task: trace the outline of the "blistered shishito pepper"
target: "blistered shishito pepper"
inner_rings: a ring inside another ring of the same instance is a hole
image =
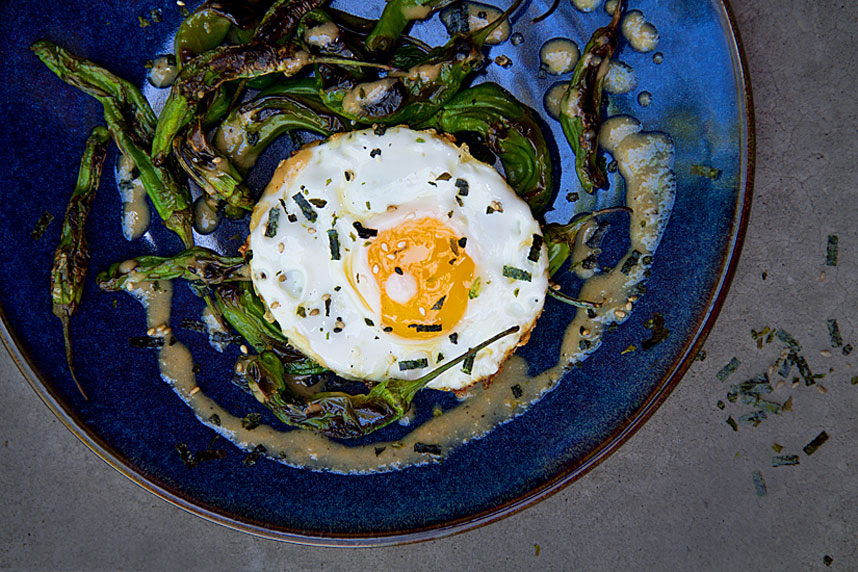
[[[68,204],[63,223],[59,245],[56,250],[51,275],[52,312],[61,320],[62,324],[66,356],[71,376],[82,396],[87,397],[74,371],[71,343],[69,332],[69,322],[81,301],[84,280],[90,258],[90,253],[85,234],[85,223],[99,184],[110,135],[106,128],[99,126],[94,129],[87,141],[85,151],[81,160],[77,182]]]
[[[567,91],[561,101],[560,112],[560,121],[565,135],[575,155],[576,172],[583,189],[591,194],[600,189],[609,188],[604,157],[599,154],[598,143],[602,120],[602,101],[604,80],[609,70],[610,63],[618,42],[618,30],[624,7],[625,0],[618,0],[612,20],[608,26],[597,29],[585,47],[577,63]]]
[[[378,383],[366,394],[353,395],[341,392],[324,392],[307,399],[303,399],[291,392],[283,377],[289,373],[282,363],[272,354],[264,352],[260,355],[241,358],[236,367],[236,374],[249,385],[255,396],[271,410],[284,423],[313,431],[332,438],[359,438],[380,429],[401,418],[407,412],[416,393],[437,377],[496,341],[519,330],[519,326],[515,326],[489,339],[423,376],[415,380],[387,379]]]

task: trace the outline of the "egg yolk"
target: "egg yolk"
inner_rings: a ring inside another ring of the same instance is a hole
[[[451,229],[436,219],[428,217],[405,222],[393,228],[381,230],[368,247],[367,253],[369,266],[380,290],[382,325],[401,337],[415,339],[431,338],[451,330],[464,315],[474,274],[475,264],[465,251],[466,242]]]

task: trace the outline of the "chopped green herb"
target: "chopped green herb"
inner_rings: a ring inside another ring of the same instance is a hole
[[[736,422],[731,415],[726,419],[726,423],[734,430],[732,431],[738,431],[738,426]]]
[[[773,456],[771,461],[772,463],[772,467],[787,466],[793,466],[801,464],[798,455],[779,455],[777,456]]]
[[[621,356],[626,354],[631,353],[637,350],[637,348],[634,344],[630,344],[626,349],[621,352]]]
[[[705,361],[705,360],[707,356],[706,351],[701,349],[696,355],[695,357],[695,361]]]
[[[339,240],[338,233],[335,229],[331,229],[327,231],[329,239],[330,252],[331,260],[341,260],[340,249],[340,245]]]
[[[415,141],[418,143],[425,143],[425,139],[421,137],[418,137]]]
[[[481,279],[478,275],[472,283],[468,293],[469,299],[473,299],[477,298],[480,294],[481,290]]]
[[[428,360],[425,358],[421,358],[416,360],[405,360],[398,363],[400,371],[405,371],[424,368],[428,367]]]
[[[760,471],[754,471],[752,474],[752,478],[757,496],[766,496],[767,492],[766,484],[762,474]]]
[[[462,368],[462,372],[468,375],[470,375],[472,371],[473,366],[475,359],[475,355],[471,355],[466,359],[464,360]]]
[[[823,431],[818,435],[810,442],[804,446],[803,450],[806,455],[811,455],[815,453],[819,447],[825,443],[829,438],[829,437],[826,431]]]
[[[801,352],[802,347],[796,339],[786,331],[782,329],[777,329],[776,335],[780,340],[787,344],[790,349],[796,352]]]
[[[793,401],[793,399],[791,395],[783,405],[782,408],[783,411],[792,411]]]
[[[31,236],[34,240],[38,240],[44,235],[47,228],[54,219],[54,215],[48,212],[44,212],[38,220],[35,226],[31,232]]]
[[[724,410],[726,406],[726,404],[721,400],[719,400],[716,404],[716,405],[719,409]]]
[[[382,154],[381,149],[377,148],[375,148],[370,151],[370,157],[372,158],[376,158],[374,157],[379,156]]]
[[[576,192],[568,192],[566,196],[566,200],[569,202],[574,202],[578,200],[579,200],[579,194]]]
[[[644,350],[648,350],[664,340],[669,336],[670,330],[664,327],[664,317],[660,312],[656,312],[652,317],[644,323],[645,327],[652,330],[652,334],[650,338],[642,341],[641,345]]]
[[[306,310],[304,306],[298,306],[295,314],[303,318],[306,318],[307,316]]]
[[[165,342],[164,338],[144,336],[133,336],[129,338],[129,345],[134,348],[143,349],[159,349],[164,346]]]
[[[541,235],[533,234],[532,243],[528,257],[528,261],[529,260],[535,263],[539,261],[541,254],[541,249],[544,243],[544,239]]]
[[[257,445],[242,461],[243,464],[248,467],[253,466],[264,456],[267,450],[263,445]]]
[[[529,282],[533,279],[530,273],[524,270],[514,267],[508,265],[504,265],[502,272],[503,276],[515,280]]]
[[[251,413],[242,418],[241,423],[242,427],[247,430],[252,430],[256,428],[260,425],[262,417],[261,413]]]
[[[716,377],[719,381],[723,382],[731,375],[736,371],[739,366],[741,362],[735,357],[733,357],[728,364],[723,367],[716,375]]]
[[[623,264],[620,271],[623,275],[628,275],[631,270],[638,264],[641,254],[638,250],[633,250]]]
[[[838,242],[839,244],[839,239],[837,235],[829,235],[827,239],[826,260],[826,266],[837,266],[838,262],[839,249]]]
[[[181,459],[187,468],[193,468],[196,464],[196,460],[193,454],[190,449],[186,443],[179,443],[174,447]]]
[[[511,389],[513,396],[517,399],[522,397],[523,393],[523,391],[519,383],[511,387]]]
[[[269,215],[264,236],[270,238],[275,237],[278,229],[280,213],[281,211],[277,206],[269,210]]]
[[[418,453],[422,453],[434,455],[441,455],[442,451],[441,446],[434,444],[427,444],[419,442],[415,442],[414,447],[414,451]]]
[[[762,394],[766,394],[771,393],[773,389],[768,379],[767,373],[766,372],[738,384],[733,384],[730,386],[731,390],[743,395],[759,396]]]
[[[139,25],[141,28],[145,28],[149,26],[151,24],[148,20],[141,16],[138,16],[138,21]]]
[[[783,378],[786,378],[789,374],[791,370],[792,366],[792,361],[787,358],[780,361],[781,364],[778,370],[778,375]]]
[[[317,214],[310,203],[309,203],[301,193],[297,193],[291,197],[299,207],[307,220],[314,223],[317,219]]]
[[[691,174],[711,179],[711,180],[715,181],[719,179],[721,175],[722,171],[714,167],[696,164],[692,164],[690,168]]]
[[[456,178],[455,185],[458,189],[458,196],[465,197],[463,196],[468,196],[469,192],[469,184],[467,180],[459,178]]]
[[[816,379],[822,376],[815,376],[811,371],[804,357],[794,352],[790,352],[788,359],[791,359],[793,363],[797,366],[799,373],[805,381],[807,387],[816,383]]]
[[[431,310],[441,310],[443,307],[444,303],[446,299],[446,295],[442,297],[431,307]]]
[[[836,319],[827,320],[827,325],[832,348],[835,348],[843,346],[843,342],[839,327]]]
[[[320,209],[325,207],[327,203],[327,201],[323,199],[317,198],[310,198],[309,201],[310,203]]]

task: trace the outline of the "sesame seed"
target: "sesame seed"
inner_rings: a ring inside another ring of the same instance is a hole
[[[243,354],[247,355],[249,352],[248,348],[246,345],[242,344],[239,348],[242,354]]]
[[[321,310],[313,308],[309,313],[310,316],[316,316],[320,314],[320,311]]]
[[[628,311],[632,311],[633,309],[633,304],[630,302],[628,302],[625,307],[626,310]]]
[[[274,302],[272,302],[270,306],[272,310],[273,309],[276,309],[280,307],[280,303],[276,301]]]
[[[283,244],[282,242],[278,244],[278,249],[279,253],[283,253],[285,248],[284,242]]]
[[[626,313],[625,311],[617,309],[617,310],[614,311],[615,316],[620,319],[621,319],[625,318],[627,314]]]
[[[193,396],[200,391],[201,391],[201,388],[198,386],[196,386],[192,388],[189,393],[189,396]]]

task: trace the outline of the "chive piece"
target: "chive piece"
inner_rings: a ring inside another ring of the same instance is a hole
[[[277,206],[269,210],[269,215],[264,236],[270,238],[275,237],[278,229],[279,224],[280,210]]]
[[[442,297],[431,307],[431,310],[441,310],[443,307],[444,303],[446,299],[446,295]]]
[[[544,243],[544,239],[541,235],[533,234],[532,245],[527,259],[535,263],[539,261],[541,254],[541,248]]]
[[[307,220],[314,223],[317,219],[317,214],[310,203],[309,203],[300,192],[295,194],[292,198],[299,207]]]
[[[831,319],[827,321],[828,330],[832,348],[835,348],[843,346],[843,342],[839,327],[836,319]]]
[[[385,446],[384,446],[376,446],[375,449],[375,454],[377,458],[386,448]]]
[[[735,357],[733,357],[728,364],[723,367],[716,375],[716,377],[719,381],[723,382],[731,375],[736,371],[739,366],[741,362]]]
[[[459,178],[456,178],[455,185],[458,189],[458,196],[468,196],[469,192],[469,184],[467,180]]]
[[[432,332],[439,332],[443,329],[441,324],[432,324],[428,325],[420,324],[409,324],[407,328],[415,328],[417,333]]]
[[[523,393],[523,391],[519,383],[511,387],[511,389],[513,396],[517,399],[522,397]]]
[[[425,358],[421,358],[416,360],[406,360],[398,362],[399,367],[400,371],[405,371],[424,368],[428,367],[428,360]]]
[[[368,239],[377,236],[378,232],[376,229],[369,229],[364,227],[359,221],[356,221],[352,224],[357,231],[359,238],[364,239]]]
[[[782,408],[783,411],[792,411],[793,401],[793,399],[791,395],[783,405]]]
[[[241,424],[244,429],[248,430],[252,430],[256,428],[260,425],[262,417],[261,413],[250,413],[241,419]]]
[[[752,473],[752,477],[757,496],[766,496],[767,492],[766,484],[762,474],[760,471],[755,471]]]
[[[815,453],[819,447],[827,441],[829,437],[826,431],[823,431],[818,435],[810,442],[804,446],[803,450],[806,455],[811,455]]]
[[[478,276],[472,283],[468,293],[469,299],[473,299],[477,298],[480,294],[481,290],[481,278]]]
[[[441,455],[442,451],[441,446],[434,444],[427,444],[419,442],[415,442],[414,447],[414,451],[418,453],[422,453],[434,455]]]
[[[425,143],[425,139],[421,137],[419,137],[415,139],[416,144],[417,143]]]
[[[652,317],[644,323],[644,327],[652,330],[652,334],[650,338],[642,341],[641,343],[643,350],[648,350],[664,340],[669,336],[670,330],[664,327],[664,317],[660,312],[656,312]]]
[[[726,419],[726,423],[734,430],[732,431],[738,431],[738,426],[736,422],[731,415]]]
[[[802,349],[801,345],[794,337],[784,330],[778,328],[776,335],[781,341],[787,344],[790,349],[796,352],[800,352]]]
[[[470,355],[463,363],[462,372],[468,375],[470,375],[472,371],[473,366],[475,359],[475,355]]]
[[[458,342],[458,333],[456,333],[454,332],[448,336],[452,344],[457,344]]]
[[[335,229],[331,229],[327,231],[329,239],[330,252],[331,260],[341,260],[340,249],[340,245],[339,240],[338,233]]]
[[[771,461],[772,463],[772,467],[787,466],[793,466],[801,464],[798,455],[779,455],[777,456],[773,456]]]
[[[512,266],[504,265],[502,272],[503,276],[515,280],[529,282],[533,279],[530,273],[526,271]]]
[[[838,242],[839,244],[839,239],[837,235],[829,235],[827,239],[826,260],[826,266],[837,266],[838,262],[839,249]]]
[[[623,275],[628,275],[631,270],[637,265],[641,256],[640,252],[634,249],[629,255],[620,270]]]
[[[35,226],[31,232],[31,236],[34,240],[38,240],[45,234],[46,230],[51,223],[54,219],[54,215],[49,212],[44,212],[38,220]]]
[[[636,345],[632,344],[630,344],[627,348],[620,352],[622,356],[633,352],[637,350],[637,349]]]
[[[164,338],[155,338],[147,336],[133,336],[129,338],[129,345],[134,348],[143,349],[158,349],[164,346],[165,342]]]

